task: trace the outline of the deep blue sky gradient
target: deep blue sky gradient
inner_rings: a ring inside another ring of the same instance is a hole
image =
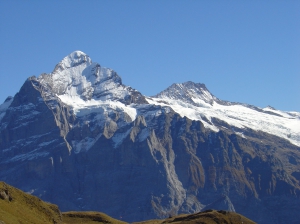
[[[173,0],[155,1],[151,0],[102,1],[90,0],[86,1],[70,0],[51,1],[25,0],[0,0],[0,102],[4,101],[7,96],[16,94],[28,76],[39,76],[42,72],[50,73],[59,61],[74,50],[81,50],[102,66],[114,69],[122,78],[124,84],[132,87],[149,96],[156,94],[174,83],[189,81],[204,83],[211,92],[220,99],[251,104],[261,107],[269,105],[281,110],[300,111],[300,1],[255,0],[251,1],[185,1]]]

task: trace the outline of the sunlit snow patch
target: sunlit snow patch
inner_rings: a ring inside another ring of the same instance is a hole
[[[239,104],[235,105],[221,105],[214,101],[212,105],[200,100],[195,100],[200,106],[196,106],[189,103],[178,100],[166,98],[147,98],[148,102],[152,104],[171,107],[172,109],[183,117],[185,116],[192,120],[201,120],[205,127],[218,132],[218,127],[211,122],[211,124],[202,118],[205,117],[210,121],[214,118],[224,121],[230,125],[239,128],[239,129],[248,128],[265,132],[275,135],[288,140],[293,144],[300,146],[300,117],[298,112],[285,112],[266,108],[261,111]],[[272,111],[275,114],[264,113],[264,111]],[[238,134],[245,137],[240,131]]]
[[[104,101],[91,99],[86,101],[82,99],[79,96],[62,95],[58,96],[61,100],[61,101],[66,104],[71,106],[76,116],[80,117],[93,112],[106,111],[109,109],[113,109],[118,111],[122,111],[126,113],[131,119],[133,121],[136,119],[137,113],[136,109],[130,106],[117,101],[109,101],[111,100]]]

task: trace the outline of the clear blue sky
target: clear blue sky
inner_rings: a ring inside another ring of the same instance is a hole
[[[251,104],[261,107],[269,105],[281,110],[300,111],[300,1],[253,0],[245,1],[214,1],[146,0],[136,1],[64,0],[43,1],[37,0],[0,0],[0,88],[0,102],[4,101],[7,96],[16,94],[28,76],[39,76],[42,72],[50,73],[59,61],[74,50],[81,50],[102,66],[114,69],[122,78],[124,84],[132,87],[149,96],[154,95],[174,83],[189,81],[204,83],[211,92],[220,99]]]

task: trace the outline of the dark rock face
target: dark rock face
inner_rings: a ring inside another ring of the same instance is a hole
[[[51,90],[53,86],[43,80],[31,77],[24,84],[12,101],[0,120],[0,179],[12,185],[52,203],[58,204],[62,211],[73,210],[92,210],[101,211],[118,219],[129,221],[136,221],[173,216],[182,213],[193,213],[208,209],[214,209],[235,211],[248,217],[259,223],[296,223],[300,218],[299,181],[300,165],[300,148],[283,139],[267,133],[244,128],[245,139],[229,130],[230,126],[226,122],[219,120],[212,121],[225,127],[218,132],[206,129],[200,121],[193,121],[176,113],[170,108],[148,104],[144,96],[134,90],[130,90],[130,94],[120,100],[124,104],[135,104],[137,114],[134,121],[126,111],[114,107],[102,108],[78,115],[56,95]],[[203,91],[207,91],[205,86],[200,86]]]

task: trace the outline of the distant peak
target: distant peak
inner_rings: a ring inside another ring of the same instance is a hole
[[[174,83],[165,90],[166,92],[166,90],[175,89],[173,88],[177,89],[178,88],[184,91],[193,90],[200,90],[204,91],[202,90],[208,91],[208,90],[205,85],[206,84],[201,83],[197,83],[190,81],[186,81],[188,82],[180,83]]]
[[[277,110],[275,108],[269,105],[264,109],[275,110]]]
[[[167,98],[176,100],[180,100],[186,102],[188,102],[192,104],[197,105],[199,104],[199,100],[202,100],[207,103],[212,104],[214,100],[218,99],[212,95],[203,83],[195,83],[191,81],[187,82],[177,84],[173,84],[165,90],[161,92],[155,96],[153,97],[162,98]]]
[[[91,64],[92,62],[91,58],[88,55],[81,51],[74,51],[67,56],[62,59],[56,66],[53,72],[57,72],[62,71],[68,68],[75,67],[81,64],[86,63]]]
[[[205,88],[206,90],[206,88],[205,84],[201,83],[197,83],[190,81],[188,81],[181,84],[184,85],[184,86],[192,88],[192,87],[197,88]]]

